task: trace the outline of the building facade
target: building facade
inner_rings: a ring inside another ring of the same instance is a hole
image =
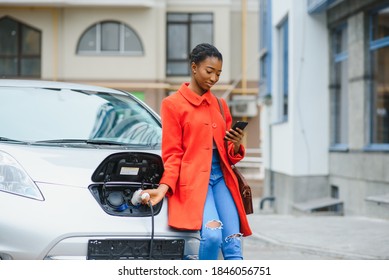
[[[261,123],[265,172],[265,196],[279,213],[311,212],[329,210],[349,215],[361,215],[389,219],[389,93],[388,89],[389,77],[386,73],[386,62],[389,56],[389,2],[373,0],[352,1],[348,0],[309,0],[305,1],[261,0],[260,17],[260,95],[264,105],[261,112]]]
[[[258,87],[258,2],[253,0],[217,0],[205,1],[183,0],[65,0],[16,0],[8,1],[1,0],[0,5],[0,78],[18,78],[78,82],[106,86],[131,91],[158,112],[161,100],[171,92],[176,90],[182,82],[189,81],[189,70],[188,55],[192,48],[199,43],[206,42],[214,44],[222,53],[224,58],[223,71],[219,84],[215,86],[214,92],[231,102],[231,109],[238,109],[235,115],[236,119],[249,118],[252,126],[247,136],[247,146],[255,151],[259,151],[259,119],[257,99]],[[255,108],[249,112],[244,108],[249,104],[243,99],[255,100]],[[237,95],[239,101],[234,101]]]

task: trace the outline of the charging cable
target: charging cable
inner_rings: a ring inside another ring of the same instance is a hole
[[[153,248],[154,232],[154,213],[152,204],[150,200],[149,200],[148,204],[150,208],[151,212],[152,224],[152,228],[150,244],[150,249],[149,258],[151,261],[152,257]]]
[[[133,195],[131,199],[131,203],[135,206],[140,206],[140,203],[141,205],[143,199],[147,199],[151,196],[147,193],[140,194],[142,193],[140,192],[144,191],[140,188],[141,189],[136,190]],[[149,258],[151,261],[152,257],[153,248],[154,234],[154,210],[151,202],[149,199],[148,204],[149,208],[150,207],[152,221],[151,228],[151,238],[150,243]]]

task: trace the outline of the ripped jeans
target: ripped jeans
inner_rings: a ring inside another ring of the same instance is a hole
[[[243,259],[241,245],[241,235],[239,231],[240,227],[239,218],[234,201],[225,183],[220,165],[220,160],[217,149],[214,149],[213,153],[211,173],[205,205],[204,207],[202,228],[200,232],[201,241],[200,239],[199,258],[201,260],[217,260],[220,248],[225,260],[239,260]]]

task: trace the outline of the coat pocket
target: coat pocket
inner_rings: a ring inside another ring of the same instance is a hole
[[[188,185],[190,178],[191,174],[190,167],[190,163],[188,162],[182,162],[180,169],[179,181],[179,185],[184,187],[184,186]]]

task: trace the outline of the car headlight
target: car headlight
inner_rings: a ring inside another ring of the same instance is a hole
[[[33,181],[26,172],[14,158],[8,154],[0,151],[0,191],[6,192],[38,200],[44,200],[43,196],[39,189]]]

